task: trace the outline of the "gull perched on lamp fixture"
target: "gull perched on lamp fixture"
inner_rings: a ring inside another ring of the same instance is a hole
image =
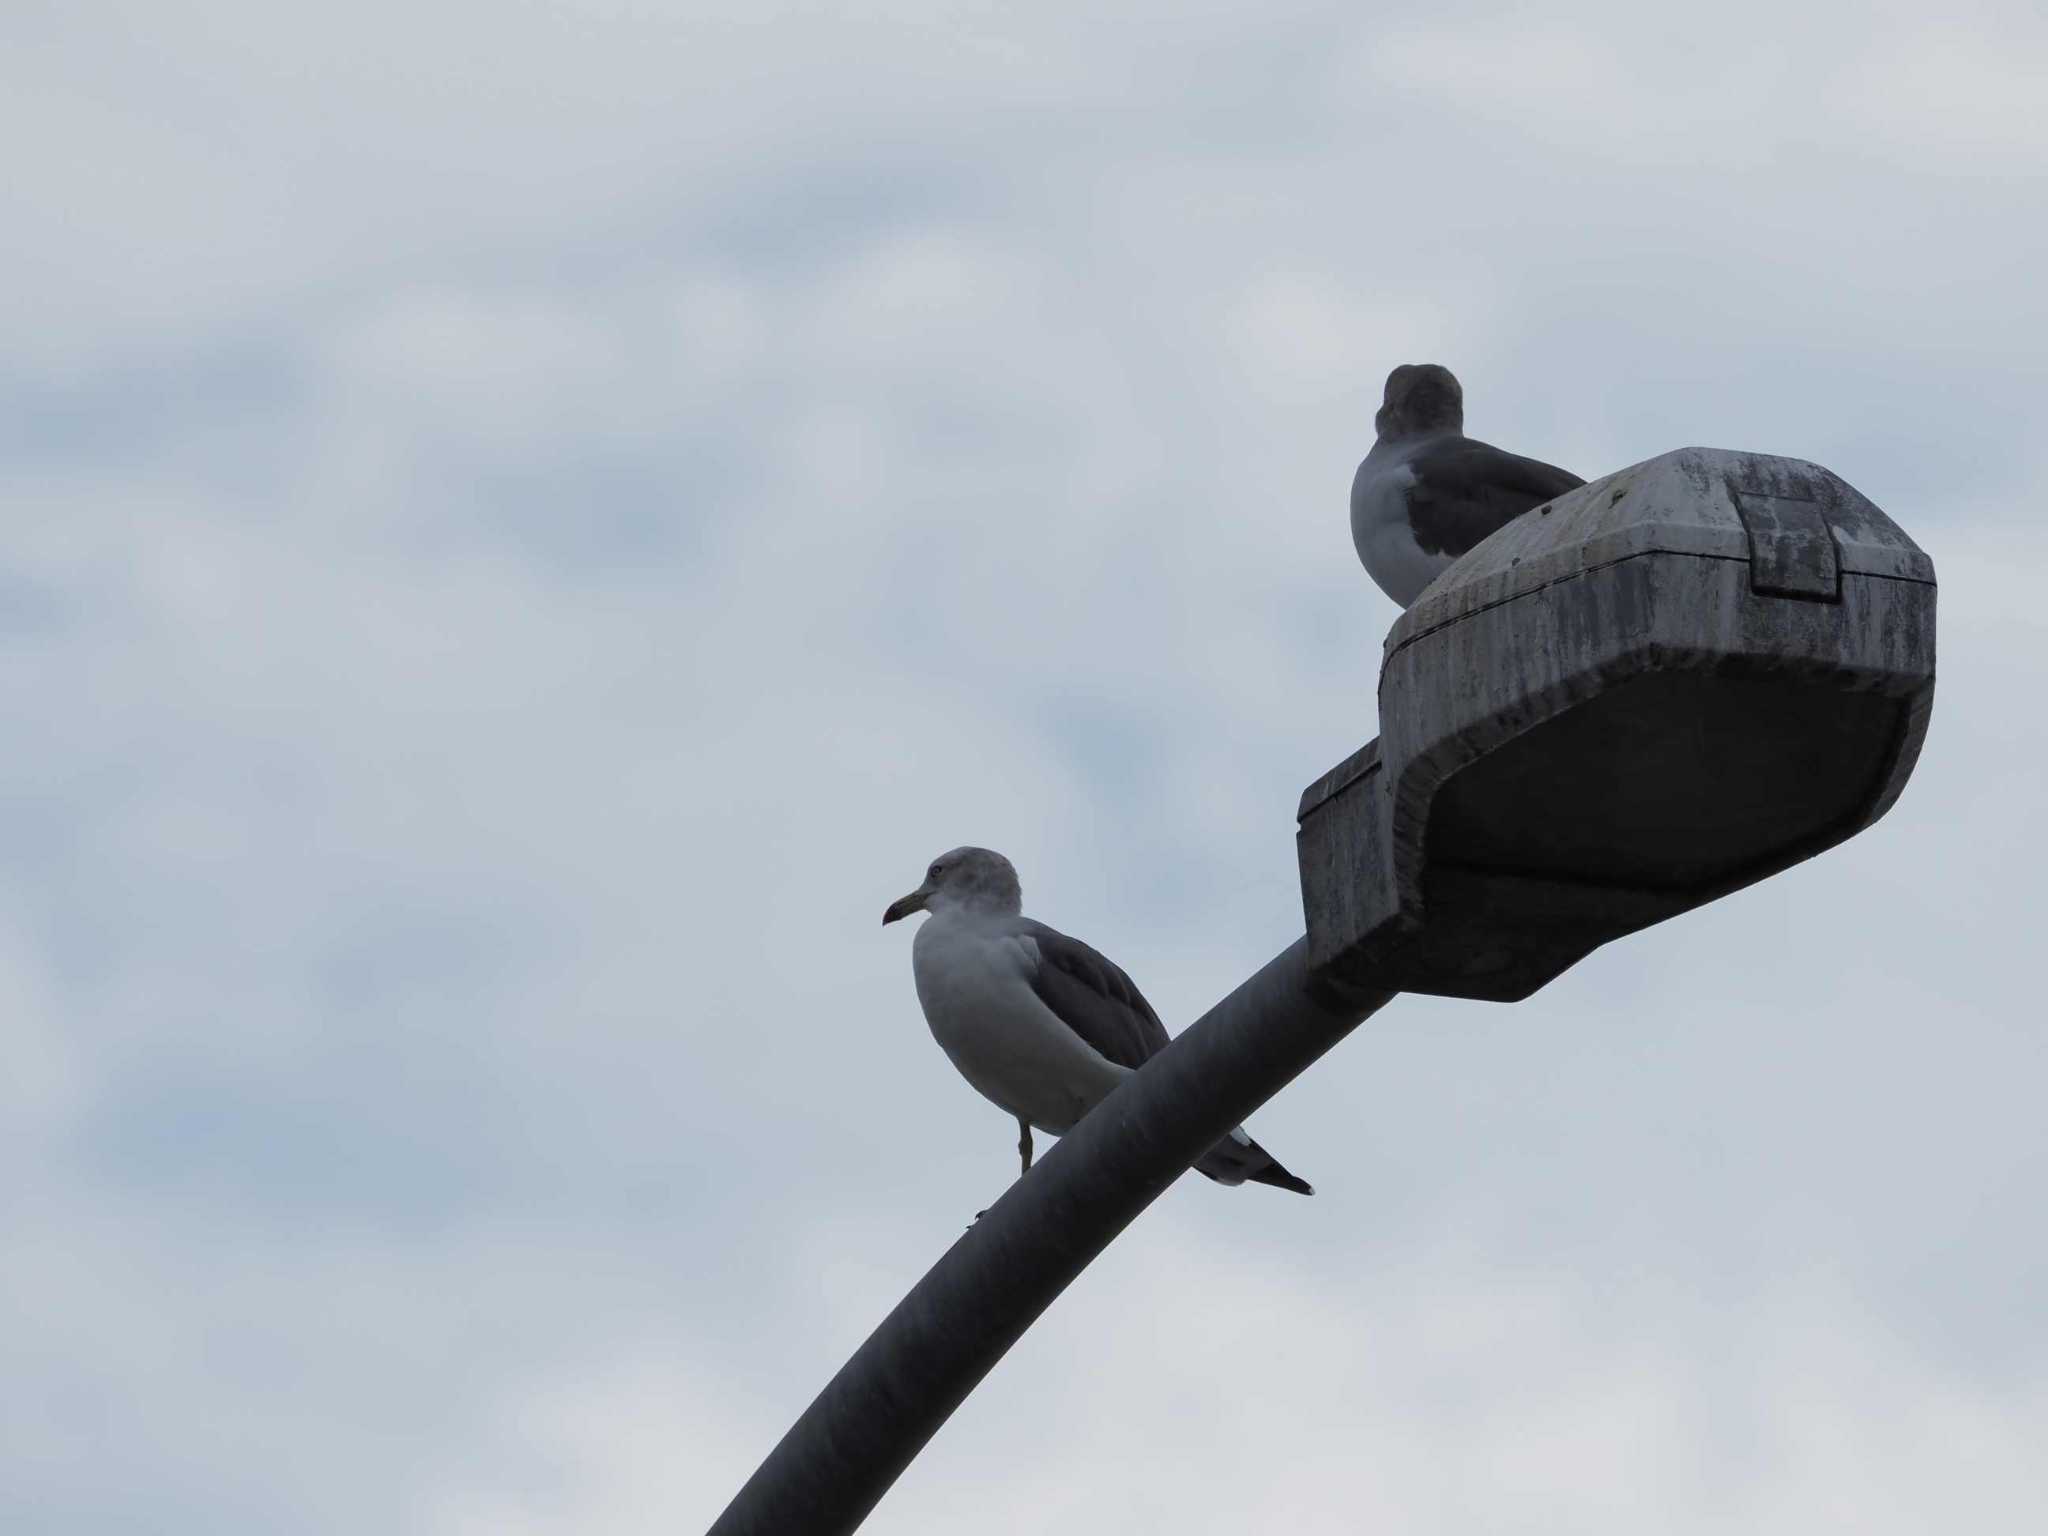
[[[1144,1062],[1168,1045],[1168,1035],[1150,1005],[1122,969],[1086,944],[1021,914],[1021,887],[1011,861],[991,850],[969,846],[947,852],[932,862],[921,885],[886,908],[884,925],[920,910],[929,914],[913,942],[913,974],[918,998],[934,1037],[972,1087],[1018,1121],[1021,1171],[1030,1170],[1033,1129],[1063,1135]],[[1290,1173],[1237,1127],[1194,1162],[1197,1171],[1229,1186],[1251,1181],[1310,1195],[1312,1186]]]
[[[1405,610],[1449,564],[1516,517],[1585,483],[1571,472],[1464,437],[1462,387],[1448,368],[1430,363],[1398,365],[1387,377],[1383,404],[1375,417],[1377,440],[1355,474],[1349,508],[1354,545],[1367,571],[1384,592]]]

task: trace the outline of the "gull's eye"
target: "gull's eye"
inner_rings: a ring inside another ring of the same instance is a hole
[[[929,879],[936,880],[940,875],[942,871],[942,862],[935,861],[929,868],[927,874]]]

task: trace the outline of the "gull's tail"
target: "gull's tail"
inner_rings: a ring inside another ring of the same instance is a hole
[[[1289,1172],[1257,1144],[1240,1126],[1216,1144],[1194,1164],[1195,1169],[1214,1181],[1227,1185],[1238,1185],[1248,1181],[1284,1189],[1304,1195],[1314,1194],[1312,1186]]]

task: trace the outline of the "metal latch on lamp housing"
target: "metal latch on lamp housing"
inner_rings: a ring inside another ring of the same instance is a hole
[[[1732,493],[1750,545],[1751,589],[1758,594],[1834,602],[1839,600],[1839,559],[1834,537],[1820,504],[1809,498],[1783,496],[1760,491],[1736,490]]]

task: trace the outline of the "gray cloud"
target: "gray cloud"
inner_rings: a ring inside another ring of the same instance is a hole
[[[2025,1217],[2045,1166],[2030,955],[2044,629],[2038,613],[2042,308],[2038,18],[1991,6],[1953,23],[1740,10],[1693,34],[1621,8],[1533,27],[1478,6],[1395,27],[1323,10],[977,20],[908,5],[850,18],[590,3],[300,15],[238,4],[90,8],[13,22],[4,111],[25,233],[1,252],[0,697],[15,748],[0,761],[0,1181],[10,1213],[0,1284],[0,1498],[62,1529],[642,1529],[702,1526],[849,1349],[1008,1175],[1008,1134],[930,1046],[881,910],[940,848],[974,839],[1015,856],[1034,910],[1115,952],[1177,1029],[1298,930],[1290,815],[1300,785],[1368,736],[1385,605],[1352,563],[1340,507],[1387,365],[1438,354],[1466,377],[1474,430],[1593,473],[1690,441],[1799,453],[1842,472],[1924,539],[1943,572],[1943,683],[1925,764],[1888,822],[1809,867],[1605,953],[1514,1010],[1404,998],[1254,1122],[1319,1187],[1308,1205],[1179,1187],[1033,1332],[882,1508],[892,1530],[1118,1527],[1495,1530],[1538,1508],[1583,1528],[2010,1524],[2042,1511],[2042,1235]]]

